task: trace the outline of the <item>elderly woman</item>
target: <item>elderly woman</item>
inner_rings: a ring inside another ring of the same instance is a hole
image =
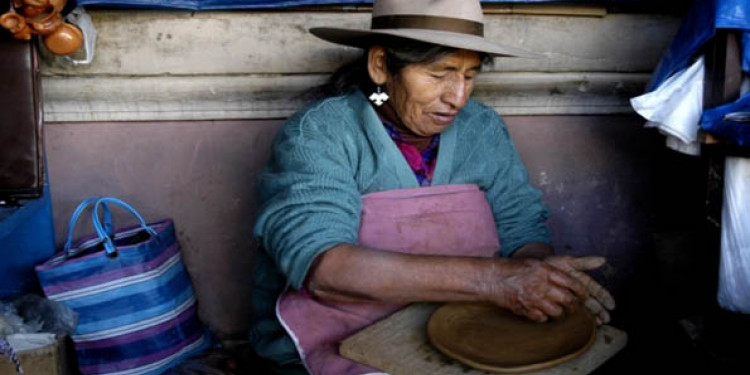
[[[483,38],[482,10],[478,0],[377,0],[374,5],[371,30],[316,28],[310,32],[328,41],[364,48],[363,57],[335,72],[327,87],[331,95],[291,117],[275,138],[272,155],[259,181],[261,207],[255,230],[263,250],[259,255],[254,295],[255,317],[250,339],[258,355],[279,364],[277,369],[295,370],[294,364],[305,364],[298,369],[315,374],[365,374],[373,370],[338,356],[337,342],[408,303],[423,301],[486,301],[542,323],[581,303],[590,309],[601,323],[607,321],[614,302],[609,294],[583,272],[603,265],[604,258],[554,256],[545,222],[548,214],[537,190],[531,187],[506,127],[495,111],[470,98],[482,64],[492,56],[518,56],[522,51],[490,43]]]

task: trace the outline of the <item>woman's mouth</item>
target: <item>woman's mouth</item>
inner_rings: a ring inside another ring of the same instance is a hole
[[[451,124],[457,115],[453,113],[437,112],[433,112],[429,114],[438,124],[446,126]]]

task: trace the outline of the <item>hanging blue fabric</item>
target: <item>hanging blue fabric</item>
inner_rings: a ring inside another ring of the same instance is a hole
[[[704,111],[701,121],[701,128],[724,139],[731,140],[741,146],[750,146],[750,94],[746,94],[737,101],[708,110]]]
[[[0,299],[18,296],[25,293],[36,292],[40,290],[34,271],[34,266],[48,258],[55,252],[55,245],[51,198],[49,186],[45,184],[42,196],[36,199],[22,200],[18,207],[0,207],[0,260]]]
[[[714,37],[717,29],[728,29],[736,30],[741,33],[740,46],[742,53],[742,70],[750,73],[750,0],[697,0],[692,10],[687,16],[669,48],[660,61],[647,87],[647,93],[655,90],[672,75],[684,69],[688,66],[704,44]],[[736,101],[703,112],[700,124],[701,128],[721,138],[729,140],[741,145],[750,145],[750,92]]]
[[[137,8],[178,9],[194,10],[245,9],[262,9],[285,8],[298,6],[321,5],[356,5],[371,4],[374,0],[78,0],[77,4],[82,6],[89,5],[101,5]],[[482,3],[529,3],[574,2],[597,3],[626,3],[665,2],[671,0],[482,0]]]
[[[742,54],[742,70],[747,73],[750,73],[750,0],[719,0],[717,4],[716,21],[716,28],[722,28],[742,30],[741,44]]]
[[[750,72],[750,0],[697,0],[691,11],[686,17],[682,25],[668,49],[662,57],[647,87],[646,92],[653,91],[671,75],[687,67],[698,50],[715,35],[716,29],[734,29],[742,31],[742,52],[743,59],[742,66],[744,71]]]

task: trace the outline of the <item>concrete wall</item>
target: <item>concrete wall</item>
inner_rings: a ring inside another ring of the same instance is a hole
[[[98,11],[90,13],[99,32],[95,62],[89,66],[70,66],[62,61],[48,60],[42,68],[46,116],[48,121],[84,121],[193,120],[283,118],[298,109],[304,101],[299,94],[324,80],[328,73],[357,54],[358,50],[339,46],[317,39],[306,31],[311,27],[329,25],[348,27],[368,27],[369,15],[361,12],[206,12],[202,13],[174,12]],[[594,16],[533,15],[527,14],[486,14],[487,38],[540,53],[541,59],[497,58],[478,79],[476,96],[504,114],[593,114],[630,113],[629,98],[640,93],[650,73],[679,25],[679,17],[642,14],[609,14]]]
[[[46,146],[57,242],[64,242],[67,221],[76,205],[88,195],[102,195],[119,197],[133,206],[150,222],[169,217],[174,219],[188,270],[191,274],[198,294],[201,316],[219,333],[227,334],[241,332],[247,324],[252,277],[251,273],[254,248],[251,236],[255,210],[254,181],[268,154],[271,141],[280,121],[203,121],[199,122],[57,123],[46,127]],[[123,212],[115,212],[115,224],[119,226],[136,222]],[[77,234],[91,233],[93,228],[88,217],[83,217]]]
[[[272,137],[280,124],[279,120],[119,123],[59,123],[46,127],[47,153],[58,243],[63,240],[65,224],[75,205],[86,196],[96,194],[121,197],[138,209],[149,221],[171,216],[175,220],[187,264],[196,284],[202,317],[219,333],[240,335],[248,322],[254,246],[251,237],[255,209],[254,180],[268,154]],[[684,237],[685,231],[701,221],[703,168],[699,159],[679,156],[664,148],[662,136],[642,128],[642,120],[632,115],[615,116],[507,116],[506,120],[529,172],[532,183],[542,189],[551,213],[550,225],[558,252],[577,255],[596,254],[608,257],[610,263],[598,276],[622,298],[639,273],[641,280],[652,275],[653,269],[644,270],[640,265],[660,255],[657,242]],[[677,285],[691,278],[688,274],[671,274],[670,284]],[[690,247],[668,248],[678,252],[684,262],[689,262]],[[131,218],[118,213],[115,217],[117,225],[133,222]],[[90,222],[83,220],[80,232],[91,231]],[[667,259],[679,254],[662,254]]]

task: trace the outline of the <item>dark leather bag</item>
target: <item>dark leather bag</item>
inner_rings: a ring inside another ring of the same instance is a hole
[[[6,29],[0,28],[0,200],[11,201],[19,199],[34,198],[41,196],[44,184],[44,160],[43,151],[41,92],[37,53],[33,42],[14,40]],[[8,0],[0,0],[0,9],[8,9]]]

